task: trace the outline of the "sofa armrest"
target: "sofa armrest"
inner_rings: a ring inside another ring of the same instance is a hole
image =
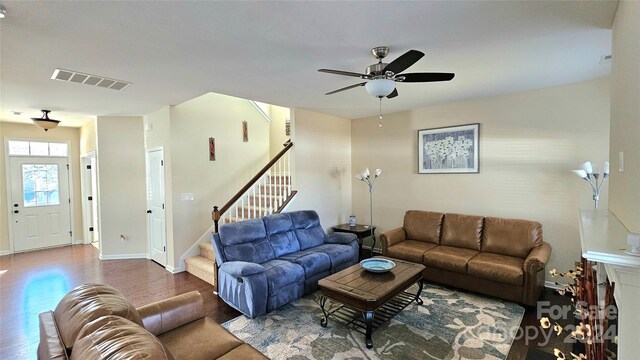
[[[220,269],[226,273],[234,277],[240,277],[254,275],[263,273],[266,269],[262,265],[255,263],[239,261],[233,261],[229,262],[225,262],[224,264],[220,265]]]
[[[332,232],[334,233],[327,234],[324,241],[325,243],[334,244],[340,244],[349,245],[354,241],[358,242],[357,241],[357,237],[356,235],[351,233],[337,232]]]
[[[58,332],[53,313],[52,311],[48,311],[39,314],[39,329],[40,341],[37,350],[37,359],[60,360],[66,360],[68,359],[65,346]]]
[[[191,291],[191,292],[172,297],[167,299],[143,306],[137,309],[145,328],[154,335],[159,335],[206,316],[202,297],[198,291]]]
[[[524,268],[525,272],[529,273],[534,274],[541,270],[543,270],[548,262],[551,252],[551,247],[548,243],[544,242],[541,245],[533,248],[524,262]]]
[[[406,238],[406,233],[404,228],[401,227],[391,230],[385,232],[380,235],[380,239],[382,246],[383,255],[386,255],[386,250],[391,246],[405,240]]]

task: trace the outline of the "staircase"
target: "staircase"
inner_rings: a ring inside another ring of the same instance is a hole
[[[264,167],[230,200],[220,209],[215,205],[211,216],[214,221],[214,232],[218,231],[219,220],[225,223],[237,222],[262,217],[267,215],[284,211],[298,192],[291,189],[290,162],[290,150],[294,145],[289,140],[282,151],[278,154]],[[210,240],[205,239],[198,245],[199,255],[185,259],[185,270],[197,277],[217,287],[217,270],[214,250]]]

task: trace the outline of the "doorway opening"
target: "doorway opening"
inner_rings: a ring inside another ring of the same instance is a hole
[[[99,235],[99,201],[97,187],[97,176],[96,155],[95,151],[89,153],[81,158],[82,206],[84,225],[84,243],[93,245],[99,250],[100,246]]]

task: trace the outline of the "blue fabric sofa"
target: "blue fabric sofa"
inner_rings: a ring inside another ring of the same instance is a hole
[[[253,318],[271,311],[317,289],[318,280],[338,271],[342,270],[356,263],[360,254],[356,235],[345,233],[333,233],[326,235],[320,224],[318,214],[314,211],[298,211],[294,212],[269,215],[260,219],[255,219],[222,225],[217,234],[213,234],[212,241],[218,267],[218,294],[225,302],[249,317]]]

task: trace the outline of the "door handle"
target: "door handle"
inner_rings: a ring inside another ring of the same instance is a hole
[[[19,210],[14,210],[13,212],[17,214],[18,212],[19,214]]]
[[[147,214],[151,214],[152,212],[152,210],[147,210],[146,212]]]

